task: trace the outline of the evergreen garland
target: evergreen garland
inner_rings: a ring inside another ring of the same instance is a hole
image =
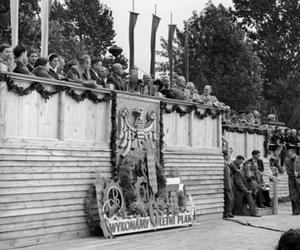
[[[112,175],[114,179],[118,179],[118,175],[117,156],[117,143],[116,145],[117,137],[117,94],[114,92],[112,92],[111,112],[111,134],[110,139],[111,157]]]
[[[205,109],[204,113],[201,113],[201,112],[197,106],[197,105],[194,104],[189,106],[185,109],[183,109],[177,104],[172,105],[172,107],[168,108],[167,106],[168,104],[164,102],[161,102],[161,110],[165,113],[169,114],[175,112],[177,113],[182,117],[194,111],[195,116],[199,119],[204,119],[209,116],[213,117],[212,118],[212,119],[216,119],[221,115],[225,113],[225,111],[223,110],[207,108]]]
[[[159,142],[160,158],[160,164],[162,169],[164,169],[164,152],[163,154],[164,142],[163,138],[164,136],[164,126],[163,119],[164,103],[162,102],[160,102],[160,115],[159,126],[160,124],[159,130],[160,134],[159,138]]]
[[[102,102],[109,102],[112,98],[112,94],[110,93],[105,94],[104,98],[100,98],[90,90],[86,90],[80,94],[77,94],[76,91],[67,86],[55,86],[53,90],[47,90],[42,84],[38,82],[34,82],[29,85],[29,86],[25,88],[21,86],[21,87],[15,84],[13,80],[8,76],[6,75],[0,74],[0,81],[4,81],[6,82],[8,91],[11,91],[15,93],[20,96],[28,95],[34,91],[38,92],[45,100],[47,100],[52,96],[61,92],[64,92],[73,99],[77,102],[80,102],[86,100],[84,99],[88,99],[91,101],[96,104]]]

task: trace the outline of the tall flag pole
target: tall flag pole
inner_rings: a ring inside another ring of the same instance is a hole
[[[151,55],[150,64],[150,73],[154,78],[155,76],[155,59],[156,41],[156,34],[161,18],[156,15],[156,4],[155,7],[155,14],[153,14],[152,19],[151,37],[150,46]]]
[[[184,70],[186,82],[189,82],[189,42],[188,44],[189,40],[189,36],[188,23],[187,21],[186,26],[185,36],[184,49]]]
[[[171,15],[168,34],[168,54],[169,58],[170,76],[170,82],[171,88],[173,85],[173,40],[176,27],[176,25],[172,24],[172,12]]]
[[[134,62],[134,31],[137,20],[139,14],[135,12],[134,11],[134,0],[132,2],[132,11],[130,12],[129,27],[129,53],[130,71],[133,67],[134,68],[135,63]]]
[[[10,14],[11,24],[11,37],[12,47],[15,47],[18,43],[18,22],[19,4],[19,0],[10,0],[10,10],[11,16]]]
[[[48,52],[49,34],[49,20],[51,5],[51,0],[41,0],[41,55],[42,57],[46,57],[48,56]]]

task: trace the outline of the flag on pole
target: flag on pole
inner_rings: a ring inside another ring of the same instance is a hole
[[[11,16],[10,14],[11,22],[11,35],[12,47],[15,47],[18,43],[18,22],[19,4],[19,0],[10,0],[10,10]]]
[[[177,26],[173,24],[169,24],[168,41],[168,53],[169,59],[170,75],[170,82],[171,88],[173,85],[173,40],[176,27]]]
[[[49,18],[51,6],[51,0],[41,0],[41,55],[42,57],[46,57],[48,56],[48,52],[49,34]]]
[[[155,76],[155,59],[156,41],[156,34],[161,18],[155,15],[153,15],[152,20],[151,38],[150,45],[151,43],[151,47],[150,49],[151,53],[150,68],[150,74],[153,76]]]
[[[130,12],[129,27],[129,50],[130,54],[129,56],[130,66],[130,70],[134,67],[135,63],[134,65],[134,30],[137,20],[139,14],[134,12]]]
[[[185,34],[184,51],[184,73],[186,81],[187,82],[189,82],[189,51],[188,53],[189,47],[189,42],[188,44],[189,36],[188,26],[187,24]]]

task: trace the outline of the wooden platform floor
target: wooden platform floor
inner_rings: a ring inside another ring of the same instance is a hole
[[[245,226],[235,222],[223,220],[202,222],[191,227],[174,229],[123,236],[120,236],[115,239],[109,240],[93,237],[86,238],[68,241],[64,241],[50,244],[27,248],[22,248],[22,250],[98,250],[119,250],[123,249],[138,250],[164,250],[168,249],[205,250],[222,250],[226,249],[235,250],[241,250],[245,249],[250,250],[257,250],[274,249],[281,233],[271,230]],[[290,209],[290,202],[280,204],[279,215],[264,216],[260,218],[248,217],[235,217],[235,219],[244,222],[248,222],[253,225],[267,227],[271,229],[275,229],[285,231],[291,228],[300,228],[300,216],[292,216]]]

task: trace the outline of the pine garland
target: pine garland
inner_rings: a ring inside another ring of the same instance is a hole
[[[117,137],[117,95],[114,91],[112,94],[111,111],[111,134],[110,139],[111,157],[112,175],[114,179],[118,179],[118,175],[119,175],[118,171],[117,158],[117,143],[116,145]]]
[[[159,138],[159,142],[160,158],[160,164],[162,169],[164,169],[164,152],[163,154],[164,142],[163,138],[164,136],[164,126],[163,119],[164,103],[162,102],[160,102],[160,115],[159,126],[160,124],[159,130],[160,134]]]
[[[165,113],[169,114],[175,112],[177,113],[182,117],[194,111],[195,116],[199,119],[204,119],[209,116],[213,117],[212,118],[212,119],[216,119],[221,115],[225,113],[225,112],[226,111],[222,110],[207,108],[205,109],[204,113],[201,113],[201,112],[197,106],[197,105],[194,104],[189,106],[185,109],[183,109],[177,104],[172,105],[169,109],[167,106],[168,104],[164,102],[161,102],[161,110]]]
[[[0,74],[0,81],[4,81],[6,82],[8,91],[11,91],[15,93],[20,96],[23,96],[28,95],[34,91],[38,92],[45,100],[47,100],[54,95],[60,93],[60,92],[64,92],[78,103],[87,99],[91,101],[96,104],[98,103],[105,102],[109,102],[112,98],[112,94],[110,93],[105,94],[104,98],[100,98],[90,90],[86,90],[80,94],[77,94],[76,91],[67,86],[55,86],[53,90],[47,90],[42,84],[38,82],[34,82],[29,85],[29,86],[25,88],[21,86],[21,87],[15,84],[13,80],[8,76],[6,75]]]

